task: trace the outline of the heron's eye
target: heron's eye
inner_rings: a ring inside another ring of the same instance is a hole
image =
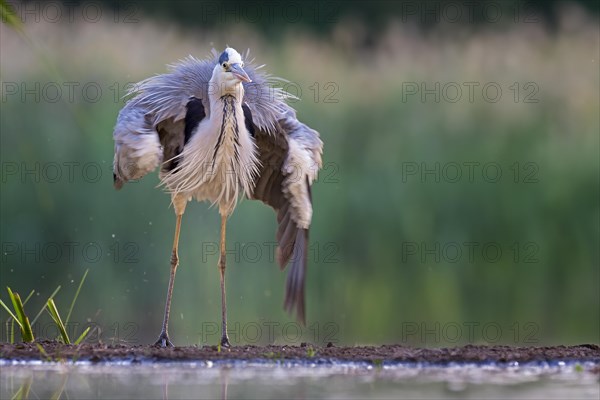
[[[225,62],[222,64],[223,68],[227,68],[226,69],[229,67],[228,63]]]

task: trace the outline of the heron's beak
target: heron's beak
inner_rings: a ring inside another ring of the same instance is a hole
[[[249,82],[253,82],[241,66],[237,63],[234,64],[231,64],[231,71],[240,81]]]

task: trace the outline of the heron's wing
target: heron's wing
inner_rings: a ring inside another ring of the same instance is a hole
[[[284,308],[289,312],[296,311],[297,318],[304,323],[305,315],[304,283],[306,274],[308,250],[308,233],[312,215],[311,185],[321,166],[322,143],[317,132],[297,120],[295,112],[286,105],[272,132],[267,132],[255,123],[255,114],[247,103],[244,107],[247,128],[254,137],[258,150],[261,166],[251,198],[260,200],[274,208],[277,214],[278,227],[277,234],[277,259],[282,270],[291,260],[291,266],[288,272]]]
[[[128,104],[120,111],[114,131],[113,136],[115,143],[115,150],[113,166],[113,175],[115,188],[120,189],[124,182],[131,180],[138,179],[155,169],[163,161],[163,153],[157,132],[154,128],[152,121],[143,109],[136,107],[132,107]]]
[[[201,121],[208,113],[208,85],[215,63],[210,60],[200,60],[189,57],[177,64],[170,66],[170,72],[149,78],[133,86],[128,94],[132,97],[119,114],[113,135],[115,142],[114,175],[115,187],[119,188],[127,181],[140,178],[162,164],[161,172],[165,173],[176,167],[179,155]]]
[[[179,160],[177,156],[182,152],[184,146],[192,136],[194,130],[206,115],[201,100],[191,96],[185,108],[186,110],[185,119],[176,120],[173,116],[161,121],[156,121],[153,115],[138,104],[128,103],[120,113],[114,130],[115,150],[113,169],[114,184],[117,189],[121,188],[124,182],[140,178],[152,171],[161,163],[161,173],[169,172],[177,166]]]

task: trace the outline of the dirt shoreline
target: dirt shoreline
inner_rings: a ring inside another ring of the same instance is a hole
[[[97,362],[126,361],[138,362],[244,360],[287,361],[340,361],[369,362],[375,365],[385,363],[412,362],[442,364],[451,363],[476,363],[495,362],[502,363],[517,362],[521,363],[528,362],[586,361],[600,365],[600,346],[593,344],[569,346],[522,347],[470,345],[451,348],[416,348],[399,345],[393,345],[350,347],[327,346],[321,347],[303,343],[299,346],[235,346],[230,349],[220,349],[216,346],[163,348],[146,345],[129,346],[125,345],[85,344],[77,346],[48,341],[42,341],[38,343],[28,343],[12,344],[0,343],[0,360],[25,361],[30,360],[51,361],[72,360]]]

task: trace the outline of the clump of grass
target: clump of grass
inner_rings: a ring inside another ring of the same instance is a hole
[[[77,345],[81,343],[87,336],[89,332],[91,327],[86,328],[75,341],[72,343],[65,326],[65,324],[68,324],[72,311],[86,277],[89,271],[89,269],[84,273],[74,297],[71,303],[69,311],[64,324],[62,320],[59,312],[52,297],[47,301],[46,308],[54,322],[57,326],[59,330],[62,341],[66,344],[73,344]]]
[[[62,341],[66,344],[73,344],[77,345],[81,343],[89,333],[91,327],[86,328],[78,338],[72,343],[69,336],[65,326],[63,323],[57,308],[55,304],[53,299],[49,299],[47,303],[47,309],[51,317],[57,326],[59,330]]]
[[[9,331],[9,341],[12,345],[15,341],[14,332],[14,326],[15,322],[19,326],[21,333],[21,338],[23,342],[33,342],[35,339],[32,327],[44,311],[47,310],[60,332],[60,339],[66,344],[72,344],[71,340],[68,334],[65,326],[69,320],[80,292],[89,270],[88,268],[85,272],[80,282],[71,304],[64,324],[54,301],[54,298],[61,288],[61,286],[57,287],[31,322],[25,313],[24,306],[36,291],[31,291],[23,302],[18,293],[14,292],[8,286],[7,289],[11,302],[13,306],[14,312],[0,299],[0,305],[8,312],[9,316],[7,323],[11,322],[11,327]],[[86,338],[90,331],[90,326],[80,334],[73,344],[79,344]]]
[[[0,303],[9,314],[12,319],[17,323],[21,331],[22,342],[33,342],[34,338],[33,331],[29,319],[25,313],[24,308],[24,304],[21,299],[18,293],[14,293],[8,286],[7,290],[15,312],[14,314],[6,304],[0,300]],[[14,330],[11,337],[14,342]],[[33,291],[32,291],[26,300],[30,298]]]
[[[33,331],[31,331],[31,336],[29,336],[28,332],[24,332],[23,330],[29,331],[43,312],[46,307],[42,307],[34,319],[33,319],[30,324],[28,318],[24,312],[24,307],[35,292],[33,289],[21,304],[19,293],[13,293],[11,289],[7,287],[9,297],[15,308],[16,316],[1,299],[0,304],[9,314],[9,318],[6,323],[7,327],[10,321],[9,342],[13,345],[15,341],[14,328],[15,321],[21,330],[21,337],[23,342],[31,342],[35,339],[33,336]],[[48,299],[52,299],[57,294],[61,287],[59,285]],[[23,311],[21,313],[17,312],[17,306]],[[15,301],[17,305],[15,306]]]

